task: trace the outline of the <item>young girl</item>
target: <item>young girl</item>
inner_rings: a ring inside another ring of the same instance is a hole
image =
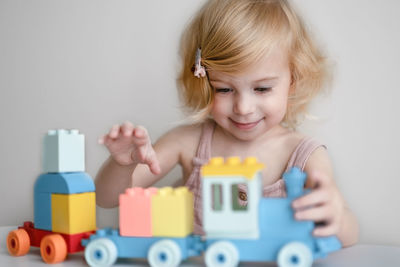
[[[114,125],[109,132],[99,140],[110,151],[110,157],[104,164],[96,177],[97,199],[98,205],[105,207],[115,207],[118,203],[118,196],[128,187],[135,186],[148,187],[162,178],[178,163],[182,168],[184,184],[190,188],[195,196],[195,233],[202,233],[200,168],[210,157],[219,156],[223,157],[236,156],[242,157],[255,156],[268,167],[263,170],[263,195],[269,197],[281,197],[285,195],[284,183],[281,177],[284,172],[293,166],[298,166],[308,174],[307,187],[312,188],[312,192],[294,201],[295,218],[299,220],[312,220],[319,223],[313,233],[317,236],[337,235],[344,246],[352,245],[358,240],[358,223],[335,185],[331,163],[325,147],[318,142],[294,130],[311,99],[321,90],[326,75],[324,58],[314,45],[302,22],[288,2],[284,0],[210,0],[202,7],[184,33],[181,44],[183,66],[178,81],[184,106],[191,112],[192,124],[180,126],[166,133],[153,146],[146,129],[128,122],[121,125]],[[239,196],[242,203],[246,203],[246,188],[241,186]]]

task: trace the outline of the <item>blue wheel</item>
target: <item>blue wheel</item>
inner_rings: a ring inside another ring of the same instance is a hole
[[[291,242],[282,247],[279,252],[277,261],[279,267],[311,267],[313,263],[313,258],[312,253],[308,246],[300,242]]]
[[[150,266],[155,267],[176,267],[180,265],[181,259],[181,251],[178,245],[174,241],[170,240],[162,240],[153,244],[149,250],[147,258]]]
[[[205,261],[207,267],[233,267],[238,265],[239,261],[239,253],[236,247],[232,243],[225,241],[220,241],[211,245],[207,250],[205,254]]]
[[[113,241],[109,239],[105,238],[100,238],[92,241],[86,246],[85,251],[85,259],[88,265],[93,266],[100,267],[111,266],[116,262],[117,258],[117,249]]]

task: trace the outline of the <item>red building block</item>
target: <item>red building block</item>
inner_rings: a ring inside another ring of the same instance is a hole
[[[59,234],[63,237],[66,242],[67,246],[67,253],[73,253],[85,250],[81,244],[81,240],[87,238],[96,231],[85,232],[71,235],[67,234],[58,233],[34,228],[34,224],[31,222],[24,222],[24,226],[18,228],[26,230],[30,238],[30,245],[36,247],[40,247],[40,243],[43,238],[48,235],[53,234]]]

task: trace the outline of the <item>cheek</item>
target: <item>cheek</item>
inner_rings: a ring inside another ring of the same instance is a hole
[[[229,103],[223,99],[219,98],[215,98],[213,104],[211,111],[212,114],[215,114],[226,113],[229,108]]]
[[[264,112],[270,115],[271,116],[278,116],[280,117],[285,115],[287,108],[287,98],[283,97],[281,97],[279,98],[271,99],[265,103],[264,108]]]

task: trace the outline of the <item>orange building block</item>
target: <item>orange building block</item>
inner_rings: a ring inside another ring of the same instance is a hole
[[[145,189],[138,187],[128,188],[125,193],[120,195],[119,200],[119,220],[120,236],[129,236],[148,237],[152,236],[152,229],[151,206],[151,197],[157,193],[158,189],[156,188],[151,188]]]

